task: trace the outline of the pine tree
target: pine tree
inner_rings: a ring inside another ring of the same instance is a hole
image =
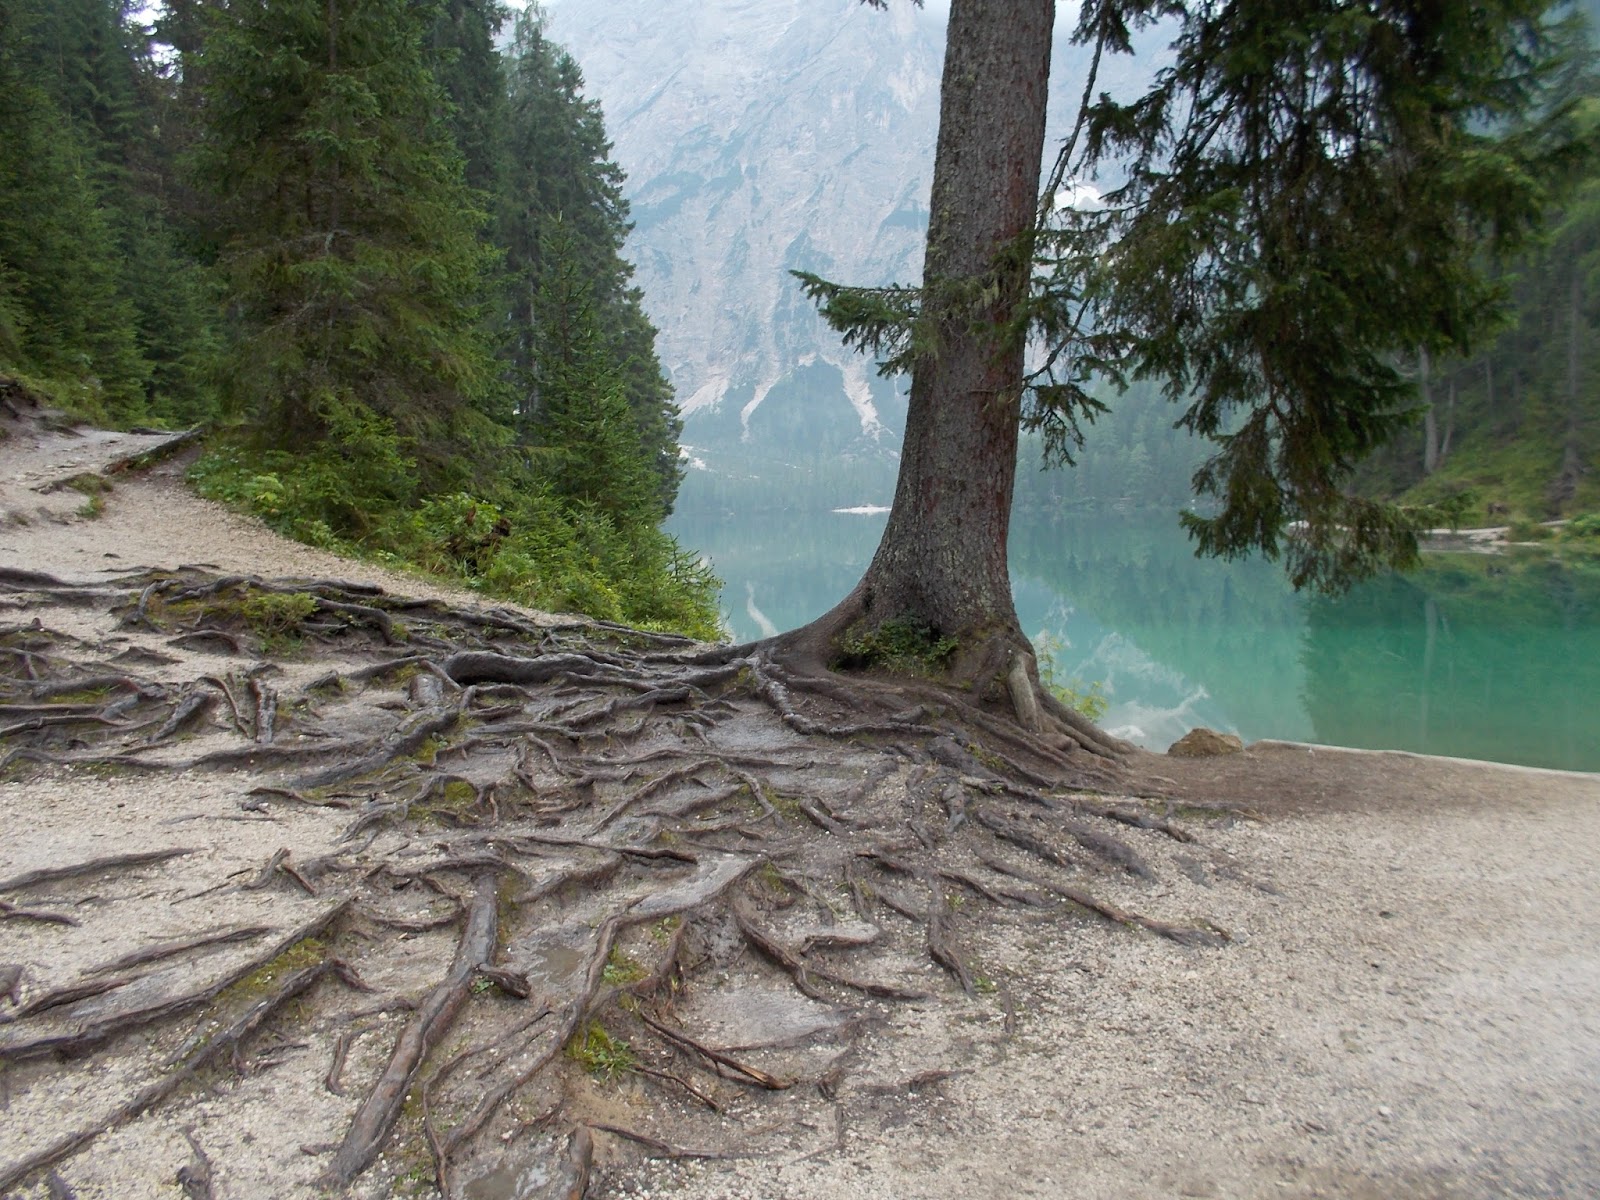
[[[501,402],[479,308],[495,254],[478,236],[484,219],[462,177],[462,162],[443,119],[446,100],[423,60],[431,9],[400,0],[243,0],[210,10],[199,59],[206,110],[198,178],[213,200],[218,266],[235,324],[225,380],[227,396],[269,446],[299,450],[321,446],[328,469],[341,454],[356,459],[344,479],[349,496],[330,488],[327,518],[336,529],[360,531],[372,504],[401,501],[415,487],[435,491],[461,485],[483,469],[482,454],[503,441]]]
[[[499,242],[504,248],[509,321],[508,346],[525,431],[538,414],[533,385],[539,335],[535,308],[547,267],[543,254],[549,232],[558,225],[576,263],[591,282],[592,300],[607,354],[621,365],[620,380],[637,434],[647,449],[661,512],[670,512],[681,478],[677,440],[683,426],[654,350],[655,330],[642,310],[642,294],[628,283],[633,268],[620,255],[630,227],[621,169],[609,159],[610,148],[599,103],[582,96],[582,73],[573,59],[545,36],[542,17],[535,6],[518,17],[508,65],[509,107],[506,168],[498,210]]]
[[[578,262],[571,237],[558,225],[545,237],[542,255],[546,268],[535,306],[540,348],[535,372],[539,405],[530,433],[537,469],[555,496],[576,510],[602,513],[617,527],[655,526],[664,516],[651,475],[651,463],[632,420],[618,365],[608,353],[599,325],[592,287]]]
[[[1497,299],[1479,256],[1485,241],[1502,250],[1537,222],[1544,201],[1543,146],[1487,133],[1532,104],[1551,51],[1540,30],[1543,0],[1500,0],[1484,5],[1245,2],[1220,6],[1152,0],[1095,0],[1080,7],[1077,37],[1104,53],[1131,52],[1133,29],[1166,20],[1174,30],[1174,62],[1133,102],[1097,98],[1091,73],[1081,125],[1064,146],[1037,203],[1054,7],[1048,0],[952,0],[924,275],[920,289],[852,289],[805,276],[807,288],[849,343],[879,350],[913,378],[899,481],[883,540],[865,577],[837,607],[785,641],[797,669],[827,663],[842,640],[916,629],[933,645],[955,641],[950,676],[980,693],[1004,678],[1019,721],[1033,731],[1105,746],[1102,736],[1043,692],[1011,598],[1005,553],[1020,424],[1039,429],[1058,454],[1073,448],[1080,419],[1098,406],[1086,385],[1097,370],[1161,380],[1184,409],[1182,424],[1218,445],[1194,484],[1216,507],[1184,518],[1202,553],[1286,555],[1295,583],[1334,587],[1383,563],[1415,560],[1414,518],[1345,491],[1354,464],[1405,425],[1406,386],[1393,361],[1407,347],[1466,348],[1481,335]],[[1125,173],[1102,211],[1059,210],[1053,201],[1069,172],[1104,167]],[[1024,375],[1024,347],[1033,335],[1049,349],[1037,374]]]
[[[134,419],[142,414],[150,368],[136,345],[134,309],[119,288],[117,248],[109,217],[102,207],[96,160],[81,131],[38,79],[48,79],[50,27],[34,5],[8,0],[0,6],[0,161],[0,289],[7,332],[0,340],[1,366],[35,375],[46,385],[63,389],[58,398],[83,412],[106,419]]]
[[[495,0],[441,0],[429,34],[427,49],[428,65],[451,102],[449,123],[456,146],[463,157],[466,183],[489,198],[499,191],[505,166],[505,139],[507,131],[507,90],[503,60],[494,43],[510,12]]]

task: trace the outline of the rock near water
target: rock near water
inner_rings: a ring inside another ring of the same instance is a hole
[[[1169,747],[1166,754],[1178,757],[1214,757],[1241,753],[1243,749],[1242,739],[1237,735],[1219,732],[1203,727],[1197,727]]]

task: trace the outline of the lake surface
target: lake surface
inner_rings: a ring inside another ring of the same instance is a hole
[[[1101,724],[1142,745],[1161,750],[1196,724],[1238,733],[1246,740],[1277,738],[1600,771],[1600,563],[1562,565],[1548,557],[1432,556],[1418,575],[1378,579],[1336,599],[1295,595],[1272,563],[1197,560],[1173,516],[1126,518],[1105,515],[1019,516],[1014,522],[1011,559],[1018,614],[1027,633],[1052,639],[1057,678],[1099,683],[1111,704]],[[861,577],[882,535],[884,515],[822,511],[708,515],[691,511],[674,515],[668,526],[684,546],[706,553],[725,582],[722,607],[740,641],[792,628],[824,612]]]

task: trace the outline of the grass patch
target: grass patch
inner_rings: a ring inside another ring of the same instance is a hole
[[[600,1022],[588,1022],[568,1044],[566,1054],[592,1076],[611,1083],[637,1066],[637,1059],[626,1040],[611,1034]]]
[[[621,987],[636,983],[648,977],[649,971],[644,964],[618,947],[614,946],[602,974],[603,983],[611,986]]]
[[[846,632],[839,640],[839,655],[834,665],[846,669],[880,669],[895,673],[919,675],[937,675],[945,669],[959,644],[956,639],[942,635],[929,625],[911,619],[895,618],[874,626],[859,624]]]
[[[239,614],[246,626],[264,640],[297,637],[301,625],[316,611],[318,598],[308,593],[279,593],[252,591],[238,603]]]
[[[1462,499],[1460,520],[1463,527],[1489,527],[1541,521],[1562,515],[1551,507],[1549,488],[1562,463],[1562,445],[1554,421],[1545,428],[1538,414],[1530,414],[1514,436],[1493,437],[1486,431],[1476,431],[1459,442],[1434,474],[1411,485],[1394,498],[1406,505],[1442,505]],[[1566,509],[1569,513],[1600,510],[1600,477],[1592,470],[1580,479],[1577,493]]]

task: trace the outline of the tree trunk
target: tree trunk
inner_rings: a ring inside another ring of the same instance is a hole
[[[1570,278],[1567,308],[1567,407],[1561,467],[1549,490],[1549,507],[1552,516],[1561,516],[1576,495],[1583,470],[1581,450],[1581,419],[1582,276],[1576,264]]]
[[[1015,614],[1007,566],[1007,541],[1017,450],[1024,340],[1008,323],[1028,287],[1029,245],[1036,213],[1045,123],[1054,5],[1050,0],[953,0],[949,22],[924,274],[924,334],[930,341],[914,369],[898,483],[885,535],[866,575],[847,599],[803,633],[829,643],[849,629],[871,629],[901,621],[958,641],[956,675],[975,676],[996,637],[1027,646]]]
[[[1451,371],[1447,387],[1447,402],[1445,424],[1437,458],[1441,464],[1449,457],[1455,425],[1455,412],[1459,371]]]
[[[1423,406],[1424,433],[1423,468],[1425,476],[1432,475],[1439,465],[1439,446],[1437,422],[1432,401],[1430,378],[1430,358],[1426,349],[1419,349],[1419,385]]]

